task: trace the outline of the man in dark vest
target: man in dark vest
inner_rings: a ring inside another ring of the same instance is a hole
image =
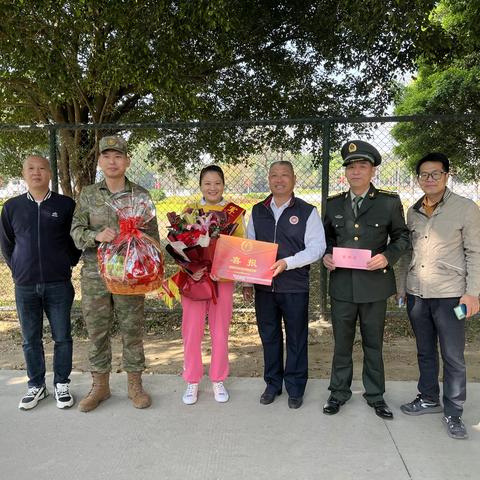
[[[364,358],[362,378],[365,390],[364,397],[379,417],[392,420],[393,414],[384,400],[385,382],[382,349],[387,298],[396,293],[395,277],[392,267],[409,248],[409,233],[405,223],[403,209],[399,196],[395,193],[376,189],[371,182],[375,174],[375,167],[381,163],[381,156],[373,146],[363,141],[355,140],[347,142],[342,148],[341,153],[344,162],[345,174],[351,190],[328,198],[324,222],[327,247],[323,262],[330,273],[329,291],[331,298],[332,323],[335,343],[330,384],[330,396],[323,409],[324,414],[337,414],[341,405],[350,399],[353,370],[352,354],[357,318],[359,318]],[[352,249],[365,249],[371,251],[371,258],[366,264],[366,269],[337,268],[332,253],[334,246]]]
[[[264,378],[267,386],[260,398],[260,403],[266,405],[272,403],[277,395],[281,394],[284,381],[289,396],[288,403],[290,408],[297,409],[302,405],[304,392],[308,376],[307,340],[308,334],[309,271],[309,265],[319,259],[325,251],[325,240],[323,227],[317,209],[312,205],[294,196],[293,192],[296,179],[292,164],[286,161],[277,161],[270,166],[268,180],[272,194],[263,201],[254,205],[247,229],[247,238],[278,243],[277,261],[271,267],[274,277],[271,286],[255,285],[255,307],[258,328],[264,351]],[[284,322],[286,337],[286,360],[284,365],[283,350],[282,317]],[[253,287],[244,287],[244,298],[249,301],[253,295]]]

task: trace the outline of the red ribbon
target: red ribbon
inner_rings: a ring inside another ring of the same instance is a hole
[[[136,217],[132,217],[124,218],[119,220],[120,233],[122,236],[125,235],[140,236],[139,226],[142,221],[142,217],[138,216]]]

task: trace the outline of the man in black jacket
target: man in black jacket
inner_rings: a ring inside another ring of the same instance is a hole
[[[28,391],[20,401],[19,408],[25,410],[33,409],[41,399],[48,397],[48,391],[45,385],[45,361],[42,339],[44,311],[49,321],[55,346],[53,363],[55,399],[59,408],[67,408],[73,406],[74,400],[69,389],[69,378],[72,366],[72,345],[70,311],[74,296],[74,291],[71,281],[71,269],[78,262],[81,252],[76,249],[70,235],[70,229],[75,203],[71,198],[50,191],[51,168],[48,159],[38,156],[30,156],[25,159],[23,167],[23,176],[28,187],[28,192],[7,201],[2,209],[0,228],[0,245],[7,264],[11,270],[15,286],[15,296],[18,315],[22,331],[24,352],[28,377]]]

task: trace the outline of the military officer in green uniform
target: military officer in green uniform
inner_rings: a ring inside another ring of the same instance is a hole
[[[364,397],[379,417],[393,419],[393,414],[384,400],[385,382],[382,349],[387,298],[396,293],[393,265],[409,249],[409,233],[405,223],[403,209],[399,196],[395,193],[376,189],[371,182],[377,166],[381,163],[381,156],[373,146],[364,141],[354,140],[346,143],[341,150],[345,175],[350,186],[349,191],[330,197],[327,202],[324,223],[327,247],[323,260],[324,265],[330,272],[329,292],[331,299],[332,323],[335,343],[330,384],[330,396],[323,409],[324,414],[337,414],[341,405],[350,399],[353,370],[352,352],[357,322],[359,318],[364,358],[362,378],[365,390]],[[336,268],[332,247],[371,250],[371,258],[366,265],[366,269]]]
[[[130,162],[127,152],[127,143],[122,137],[109,136],[100,139],[98,164],[104,175],[104,180],[82,188],[73,217],[71,234],[76,246],[83,251],[83,265],[81,273],[82,311],[90,342],[89,358],[92,376],[92,389],[79,403],[79,410],[85,412],[95,409],[99,404],[110,396],[109,379],[112,356],[110,338],[114,315],[118,320],[123,346],[123,366],[128,378],[128,395],[136,408],[145,408],[151,405],[150,396],[142,389],[141,374],[145,367],[145,360],[143,344],[144,318],[144,295],[116,295],[109,292],[99,274],[97,258],[97,248],[101,242],[111,242],[118,234],[118,216],[107,204],[114,195],[121,192],[148,193],[145,189],[129,181],[125,174]],[[159,235],[156,217],[147,224],[145,232],[158,241]]]

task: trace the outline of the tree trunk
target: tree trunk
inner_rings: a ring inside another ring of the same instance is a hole
[[[61,185],[64,192],[70,192],[69,194],[76,198],[84,186],[95,182],[97,161],[96,149],[96,136],[94,131],[90,130],[72,130],[62,129],[59,136],[60,140],[59,150],[60,154],[59,168]]]
[[[70,173],[69,164],[68,153],[65,145],[61,144],[59,147],[58,164],[58,169],[60,184],[64,195],[74,198],[73,192]]]

